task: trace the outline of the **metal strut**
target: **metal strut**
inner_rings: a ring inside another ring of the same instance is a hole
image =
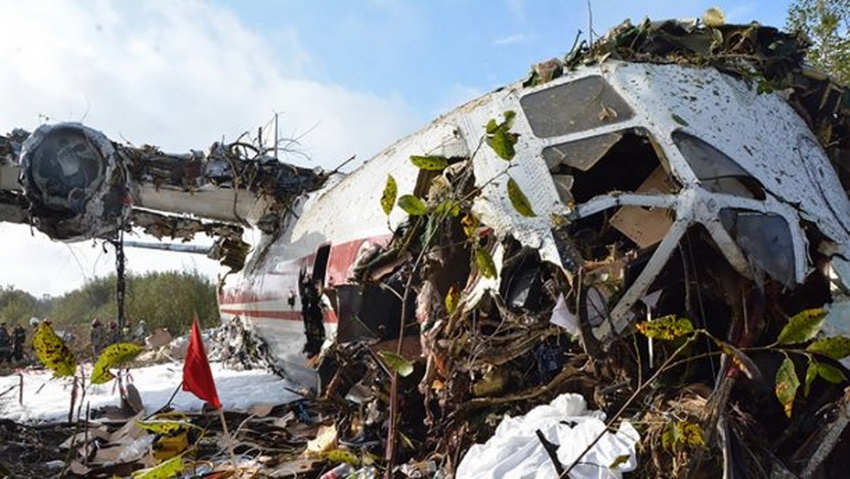
[[[124,252],[124,230],[119,230],[115,239],[109,240],[115,248],[116,252],[116,292],[117,314],[117,319],[119,331],[123,334],[125,323],[125,292],[126,288],[125,279],[125,266],[126,260]]]

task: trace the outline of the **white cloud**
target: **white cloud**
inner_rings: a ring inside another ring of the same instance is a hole
[[[283,133],[300,137],[301,149],[314,159],[310,164],[331,167],[354,154],[363,160],[414,128],[405,102],[400,97],[357,92],[311,80],[309,72],[319,64],[299,42],[297,30],[287,29],[277,33],[273,41],[257,35],[230,12],[208,4],[192,1],[152,2],[30,1],[26,2],[0,2],[0,18],[7,19],[0,31],[0,74],[4,84],[0,92],[0,132],[19,127],[34,129],[46,115],[52,121],[83,121],[115,140],[157,145],[173,153],[204,148],[223,137],[231,139],[266,122],[274,112],[280,112]],[[30,238],[27,228],[4,225],[0,230],[6,243],[0,251],[0,284],[12,284],[35,293],[55,294],[77,287],[84,279],[111,271],[113,257],[92,250],[89,244],[70,247],[40,237]],[[130,266],[138,271],[196,265],[205,270],[215,270],[211,260],[144,251],[130,254]]]
[[[525,0],[507,0],[506,4],[509,11],[514,19],[521,22],[525,22],[527,15],[526,16]]]
[[[531,36],[523,33],[516,33],[496,40],[492,43],[495,45],[511,45],[524,43],[528,42],[531,38]]]

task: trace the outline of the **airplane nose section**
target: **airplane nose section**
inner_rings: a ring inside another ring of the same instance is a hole
[[[31,202],[36,227],[56,239],[68,241],[103,236],[116,230],[129,214],[129,207],[124,200],[126,189],[126,174],[111,143],[101,132],[74,123],[41,126],[24,142],[21,153],[21,183],[24,187],[26,197]]]

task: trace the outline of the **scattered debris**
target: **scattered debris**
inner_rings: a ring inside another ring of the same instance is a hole
[[[162,415],[122,422],[120,428],[86,423],[83,438],[74,433],[66,466],[73,474],[125,474],[143,467],[202,469],[279,477],[286,475],[384,477],[498,477],[510,470],[535,471],[538,477],[617,477],[630,470],[640,477],[831,477],[850,467],[846,360],[850,355],[850,326],[845,313],[850,302],[849,104],[848,90],[804,68],[805,40],[762,25],[725,25],[722,12],[712,11],[700,22],[625,23],[593,45],[579,45],[565,57],[536,65],[526,82],[502,89],[441,118],[421,136],[440,142],[433,150],[409,152],[409,162],[380,173],[387,181],[372,205],[393,234],[347,246],[348,270],[328,262],[340,249],[324,244],[298,268],[298,288],[277,290],[293,315],[300,296],[304,333],[299,345],[319,372],[318,398],[282,406],[259,405],[250,413],[227,412],[242,460],[229,464],[211,415]],[[224,186],[233,208],[194,212],[204,217],[239,223],[250,214],[268,236],[245,266],[252,273],[274,252],[274,241],[299,240],[281,233],[299,196],[325,184],[325,174],[267,162],[264,154],[238,142],[179,159],[149,147],[130,149],[110,144],[83,126],[58,128],[76,144],[89,138],[98,155],[127,161],[105,164],[106,188],[83,194],[88,199],[123,193],[130,177],[140,186],[130,195],[148,207],[176,200],[170,193],[194,194],[210,185]],[[38,215],[41,229],[65,240],[133,220],[126,208],[93,211],[79,206],[73,190],[62,196],[4,193],[2,217],[15,218],[21,208]],[[280,344],[260,340],[274,334],[243,318],[226,325],[216,356],[251,368],[280,353]],[[232,241],[231,258],[241,269],[247,247],[236,240],[242,232],[216,224],[167,220],[139,214],[136,221],[164,234],[186,238],[189,232],[216,232]],[[0,141],[0,157],[18,153],[38,163],[38,146],[52,131],[46,128],[29,139],[19,131]],[[256,297],[247,274],[228,305],[283,301]],[[319,323],[332,313],[337,324],[335,341],[328,341]],[[339,201],[332,190],[304,201]],[[26,177],[31,189],[45,179],[38,170]],[[397,157],[387,154],[373,160],[378,169]],[[394,147],[394,154],[420,145],[412,140]],[[246,191],[256,195],[244,204],[237,200]]]

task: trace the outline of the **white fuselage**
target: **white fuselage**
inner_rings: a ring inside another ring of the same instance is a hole
[[[304,365],[304,329],[297,295],[299,275],[306,271],[327,287],[348,283],[354,258],[366,242],[385,244],[407,215],[396,206],[387,219],[379,202],[388,174],[396,179],[399,195],[413,192],[420,172],[408,159],[412,154],[472,159],[476,184],[484,188],[474,204],[474,212],[501,237],[510,235],[528,247],[539,249],[542,260],[561,265],[552,232],[552,215],[587,216],[630,203],[675,211],[675,220],[666,235],[648,247],[657,249],[648,265],[614,310],[614,330],[621,330],[635,301],[643,296],[689,224],[705,225],[731,264],[744,274],[759,263],[721,227],[717,212],[724,208],[753,211],[783,219],[790,231],[789,283],[800,283],[810,269],[801,221],[814,222],[825,236],[845,248],[848,242],[847,222],[850,205],[825,155],[805,123],[778,94],[758,94],[744,82],[711,68],[609,61],[595,66],[583,67],[543,85],[528,88],[516,83],[488,94],[442,116],[423,129],[395,143],[344,178],[300,199],[284,219],[279,236],[263,238],[242,273],[228,277],[219,297],[222,318],[240,316],[250,321],[268,341],[274,354],[289,364]],[[595,159],[606,151],[575,147],[622,132],[636,132],[652,142],[664,174],[679,186],[675,192],[638,193],[619,201],[608,191],[601,191],[591,200],[573,205],[568,191],[553,174],[561,160],[577,170],[593,170]],[[700,139],[726,155],[765,188],[766,196],[762,201],[719,188],[710,192],[675,138],[680,132]],[[511,168],[482,142],[489,119],[500,121],[507,110],[517,112],[511,131],[520,134]],[[508,175],[518,182],[537,214],[533,219],[517,214],[504,192]],[[326,332],[331,338],[336,326],[333,308],[326,309]],[[611,330],[599,330],[599,336],[611,335]]]

